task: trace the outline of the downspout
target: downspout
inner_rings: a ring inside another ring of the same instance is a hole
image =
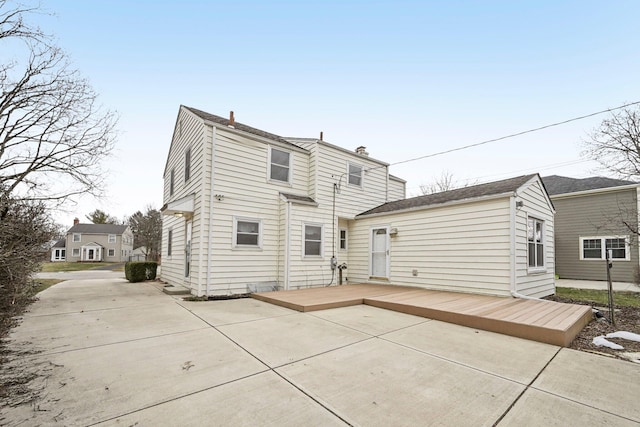
[[[291,202],[287,201],[286,209],[285,214],[285,246],[284,250],[285,254],[284,271],[284,290],[289,290],[289,282],[290,260],[290,237],[291,233],[290,220],[290,216]]]
[[[205,295],[209,298],[209,289],[212,273],[212,261],[213,231],[213,222],[214,200],[214,176],[215,154],[216,132],[216,127],[212,126],[211,160],[209,196],[209,212],[207,254],[207,274]]]
[[[510,292],[513,298],[517,298],[524,299],[539,300],[539,298],[532,297],[521,294],[517,292],[516,279],[516,228],[516,221],[517,217],[516,212],[516,198],[518,194],[514,192],[513,196],[511,196],[509,200],[510,218]]]

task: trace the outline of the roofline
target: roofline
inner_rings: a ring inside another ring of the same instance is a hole
[[[355,216],[356,220],[364,218],[369,218],[381,216],[384,216],[401,213],[406,213],[416,211],[432,209],[475,202],[485,201],[517,196],[517,191],[508,191],[508,192],[484,196],[464,199],[450,201],[442,203],[426,205],[390,211]]]
[[[269,145],[275,145],[286,149],[300,152],[304,154],[310,154],[309,150],[298,146],[293,143],[289,142],[288,144],[248,132],[238,129],[234,127],[227,126],[219,123],[202,118],[196,115],[205,124],[221,130],[229,131],[250,139]]]
[[[318,144],[326,146],[351,155],[357,158],[365,159],[386,167],[390,166],[390,164],[382,161],[375,158],[358,154],[354,151],[338,146],[316,138],[286,137],[285,139],[294,141],[299,140],[310,142],[314,142]]]
[[[391,174],[389,174],[389,179],[395,180],[406,184],[407,182],[407,181],[399,177],[395,176]]]
[[[548,196],[552,199],[555,199],[577,197],[585,195],[596,194],[610,192],[630,190],[636,188],[640,188],[640,183],[636,184],[632,184],[620,186],[616,186],[585,190],[575,192],[567,193],[561,193]]]

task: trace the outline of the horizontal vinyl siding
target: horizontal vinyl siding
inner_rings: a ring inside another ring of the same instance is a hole
[[[392,201],[401,200],[406,198],[406,187],[405,183],[393,179],[389,179],[388,201]]]
[[[555,293],[555,256],[554,233],[555,229],[554,216],[541,185],[538,181],[534,181],[520,192],[519,197],[523,203],[523,207],[516,210],[515,224],[516,240],[516,256],[515,260],[516,280],[516,291],[521,294],[534,297],[546,296]],[[528,267],[528,249],[527,220],[528,216],[544,221],[544,235],[543,239],[545,255],[545,272],[530,271]]]
[[[638,251],[637,238],[622,223],[622,219],[632,222],[637,221],[636,216],[637,197],[635,188],[627,190],[565,198],[561,197],[554,198],[553,202],[556,209],[556,272],[562,279],[606,280],[606,265],[604,260],[580,260],[580,237],[630,236],[631,240],[630,251],[630,261],[620,260],[614,260],[611,275],[613,281],[634,282],[635,272],[638,268]]]
[[[397,228],[398,234],[390,239],[390,284],[404,285],[443,290],[504,295],[509,295],[510,263],[510,223],[508,198],[498,200],[479,202],[381,216],[356,220],[351,235],[349,253],[350,263],[348,273],[350,282],[369,281],[369,251],[371,227],[386,226]],[[418,273],[417,277],[412,274],[414,268]]]

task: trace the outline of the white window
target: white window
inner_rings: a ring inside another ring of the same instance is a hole
[[[580,260],[602,260],[606,259],[606,252],[609,251],[610,259],[617,260],[630,260],[630,254],[628,242],[629,241],[628,236],[601,236],[596,237],[580,237]]]
[[[234,218],[233,243],[234,248],[235,247],[260,248],[262,243],[261,239],[262,225],[262,221],[258,219],[240,218]]]
[[[339,249],[342,250],[347,250],[347,230],[345,229],[340,229],[339,232],[340,233],[339,238]]]
[[[363,166],[351,163],[348,163],[348,184],[360,187],[362,187],[362,178]]]
[[[303,224],[304,241],[303,252],[303,256],[307,257],[316,256],[322,256],[323,248],[323,226],[318,224]]]
[[[115,257],[115,249],[108,249],[108,257]]]
[[[81,234],[79,233],[73,233],[73,242],[81,242]]]
[[[544,267],[544,225],[543,221],[533,218],[528,218],[527,228],[528,244],[528,267],[535,269]]]
[[[185,182],[188,182],[190,178],[191,154],[191,148],[188,148],[185,152],[185,178]]]
[[[77,257],[81,256],[80,255],[80,249],[78,248],[73,248],[72,251],[72,256]]]
[[[272,180],[290,183],[291,179],[291,153],[286,151],[270,147],[269,158],[269,179]]]
[[[108,243],[116,243],[116,235],[114,234],[109,234],[108,237]]]

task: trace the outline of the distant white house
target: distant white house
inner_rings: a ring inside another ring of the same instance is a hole
[[[405,181],[390,174],[388,163],[370,157],[363,146],[351,151],[328,143],[321,138],[285,138],[236,122],[232,114],[228,120],[193,108],[180,106],[164,174],[162,279],[168,283],[186,286],[195,295],[235,294],[268,289],[291,289],[336,285],[339,280],[336,267],[343,266],[343,283],[382,283],[500,295],[547,295],[554,292],[553,237],[553,208],[537,174],[405,200]]]
[[[112,224],[83,224],[76,218],[73,225],[67,232],[65,238],[60,240],[51,248],[51,261],[81,262],[85,261],[98,262],[123,262],[128,260],[133,250],[133,234],[128,226]]]

